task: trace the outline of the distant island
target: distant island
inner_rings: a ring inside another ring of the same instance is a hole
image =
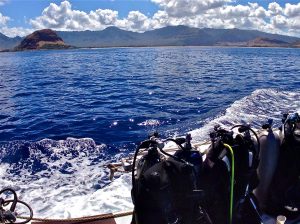
[[[291,47],[300,48],[300,38],[296,37],[268,33],[255,30],[227,29],[195,28],[179,25],[181,26],[170,26],[141,33],[123,30],[116,27],[109,27],[101,31],[54,31],[50,29],[39,30],[23,38],[20,37],[10,38],[0,33],[0,50],[5,51],[16,51],[30,50],[53,49],[86,48],[117,47],[144,47],[167,46],[208,46],[253,47]]]

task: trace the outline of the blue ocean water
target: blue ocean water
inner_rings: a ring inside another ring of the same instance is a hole
[[[232,103],[258,89],[271,88],[289,90],[300,88],[300,51],[296,49],[220,48],[183,48],[119,48],[87,50],[19,52],[20,53],[2,53],[0,60],[0,86],[1,90],[0,101],[0,142],[7,142],[18,140],[36,141],[45,138],[49,138],[57,140],[72,136],[77,138],[88,137],[92,138],[98,143],[102,143],[118,146],[122,144],[135,143],[143,139],[153,126],[158,126],[160,131],[164,133],[177,131],[182,133],[203,125],[201,121],[214,116],[223,111]]]
[[[137,143],[145,139],[151,131],[159,131],[162,136],[183,135],[190,130],[195,139],[207,139],[209,129],[216,123],[229,126],[234,123],[249,122],[257,127],[270,116],[279,124],[281,112],[300,109],[300,49],[268,48],[166,47],[157,48],[119,48],[15,52],[0,54],[0,173],[2,177],[1,186],[18,186],[21,193],[31,193],[30,200],[36,204],[37,214],[43,215],[64,214],[57,210],[67,206],[59,205],[61,195],[72,204],[78,195],[103,191],[111,184],[107,176],[107,171],[100,166],[110,161],[115,161],[133,151]],[[91,202],[87,207],[91,213],[101,211],[118,210],[116,203],[102,205],[100,209]],[[41,204],[41,200],[51,204],[51,209]],[[76,215],[85,210],[66,211]],[[49,187],[41,191],[37,190],[46,183]],[[125,206],[126,198],[120,205]]]

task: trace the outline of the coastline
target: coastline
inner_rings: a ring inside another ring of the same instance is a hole
[[[71,50],[79,50],[108,49],[112,49],[117,48],[115,49],[130,48],[188,48],[190,47],[195,48],[193,47],[202,48],[251,48],[258,49],[256,48],[281,49],[300,49],[300,47],[288,46],[242,46],[234,45],[230,46],[226,45],[156,45],[150,46],[152,45],[139,45],[137,46],[109,46],[89,47],[76,47],[66,48],[40,49],[20,50],[11,50],[7,49],[3,50],[0,50],[0,53],[6,53],[25,52],[46,51],[51,51],[56,50],[60,51]]]

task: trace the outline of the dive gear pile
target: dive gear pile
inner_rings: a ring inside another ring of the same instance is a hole
[[[193,151],[190,146],[190,135],[185,139],[168,139],[165,141],[173,141],[179,146],[180,150],[173,155],[171,155],[163,151],[164,142],[160,141],[156,134],[149,139],[143,142],[137,150],[134,158],[133,167],[135,167],[136,157],[140,148],[147,148],[147,152],[139,161],[137,165],[137,173],[134,169],[132,170],[133,180],[132,197],[135,207],[133,218],[133,223],[153,224],[154,223],[178,224],[185,223],[206,223],[202,221],[207,218],[200,206],[203,195],[199,187],[199,183],[202,167],[202,157],[198,151]],[[182,146],[183,142],[186,145]]]
[[[283,138],[280,149],[279,153],[279,157],[277,166],[275,170],[270,189],[268,196],[268,200],[267,211],[272,214],[283,214],[289,218],[295,218],[300,215],[300,140],[299,136],[300,124],[300,117],[297,112],[294,114],[284,114],[282,121],[283,123],[282,128],[283,134]]]
[[[132,173],[132,197],[134,205],[133,224],[199,224],[260,224],[264,223],[263,212],[275,216],[284,215],[288,218],[294,218],[300,215],[300,115],[296,114],[284,114],[282,121],[281,131],[272,129],[273,120],[269,119],[267,123],[262,126],[263,130],[258,134],[248,125],[237,125],[229,130],[216,126],[210,136],[211,142],[207,154],[202,154],[192,147],[190,134],[183,138],[161,140],[156,133],[138,147],[133,160]],[[164,148],[165,141],[174,141],[179,149],[173,154],[165,153]],[[143,148],[143,156],[138,158],[139,152]]]
[[[256,133],[251,129],[249,125],[240,125],[232,128],[238,128],[239,134],[235,136],[232,130],[226,130],[216,126],[214,130],[210,135],[211,139],[211,146],[205,160],[203,161],[204,156],[192,148],[190,134],[185,138],[169,139],[165,140],[175,142],[179,149],[172,155],[166,153],[163,149],[165,141],[160,140],[157,133],[149,139],[141,143],[136,151],[133,162],[132,177],[133,188],[132,189],[132,198],[135,206],[134,210],[133,223],[139,224],[156,223],[166,224],[207,223],[243,223],[248,224],[262,223],[255,197],[251,192],[257,185],[258,181],[256,173],[256,169],[259,163],[259,140]],[[136,166],[137,156],[141,148],[145,149],[146,154],[140,158]],[[254,140],[250,133],[254,133]]]

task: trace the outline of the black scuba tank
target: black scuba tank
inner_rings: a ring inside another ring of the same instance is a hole
[[[286,215],[288,219],[292,219],[300,215],[300,140],[299,136],[300,130],[300,116],[296,113],[292,114],[284,114],[282,121],[284,126],[281,129],[283,133],[284,138],[280,146],[278,165],[277,166],[273,177],[268,196],[268,200],[266,211],[271,214],[276,215],[281,214]]]
[[[204,204],[204,208],[207,212],[211,218],[214,224],[222,223],[227,224],[229,223],[229,195],[230,177],[230,173],[227,166],[227,163],[223,161],[223,157],[222,153],[224,150],[223,141],[233,144],[233,138],[231,133],[226,130],[220,129],[217,125],[213,131],[210,135],[211,139],[211,145],[209,146],[209,150],[205,160],[203,164],[203,173],[202,177],[201,186],[205,193]]]
[[[142,143],[143,147],[147,146],[147,152],[139,161],[136,169],[136,173],[133,169],[133,180],[132,197],[134,204],[134,213],[132,223],[139,224],[151,224],[155,223],[160,224],[204,224],[203,219],[204,213],[200,208],[200,203],[202,195],[202,191],[198,189],[196,177],[196,169],[192,162],[201,166],[202,159],[194,152],[189,154],[185,154],[178,153],[179,157],[175,155],[171,155],[163,151],[162,144],[152,139],[148,144]],[[179,139],[167,139],[174,141],[182,149],[181,143]],[[162,154],[166,154],[169,158],[162,157]]]
[[[175,152],[174,157],[185,161],[190,164],[189,168],[189,172],[188,172],[182,177],[178,181],[179,186],[184,181],[186,189],[185,189],[187,197],[179,199],[182,201],[178,205],[178,207],[183,207],[181,208],[183,215],[185,223],[199,223],[203,224],[207,223],[211,223],[211,220],[207,213],[203,210],[202,205],[203,197],[204,193],[201,188],[201,183],[202,179],[201,177],[203,170],[203,160],[202,156],[199,151],[192,148],[191,139],[192,141],[191,134],[187,134],[186,138],[176,139],[176,140],[185,145],[183,145],[180,149]],[[183,189],[177,189],[177,192],[184,191]],[[188,200],[188,203],[184,202]],[[178,186],[177,184],[174,186]]]
[[[136,163],[138,153],[141,148],[146,148],[146,153],[143,157],[139,159],[135,172],[133,165],[132,178],[133,185],[132,190],[132,198],[134,205],[134,211],[132,223],[141,224],[150,224],[154,223],[161,224],[181,224],[181,218],[174,205],[174,201],[172,185],[168,171],[172,170],[172,163],[167,162],[166,158],[158,151],[158,147],[163,147],[155,140],[158,138],[158,134],[157,134],[146,141],[141,143],[141,144],[136,151],[133,164]]]
[[[256,173],[256,169],[258,165],[258,155],[259,151],[250,135],[249,131],[256,133],[248,126],[242,125],[238,125],[239,129],[240,134],[235,135],[231,130],[221,129],[220,126],[216,126],[214,130],[210,135],[211,139],[211,144],[206,158],[204,162],[203,176],[202,177],[203,189],[205,193],[205,208],[212,219],[213,223],[237,223],[250,224],[260,223],[261,219],[260,212],[257,208],[255,197],[251,193],[258,183],[258,179]],[[225,144],[230,145],[234,155],[234,164],[231,157],[231,153],[228,148],[223,145]],[[231,192],[232,170],[234,168],[234,181],[233,192]],[[229,195],[233,194],[233,200],[232,202]],[[232,216],[230,219],[230,214],[232,211]]]

